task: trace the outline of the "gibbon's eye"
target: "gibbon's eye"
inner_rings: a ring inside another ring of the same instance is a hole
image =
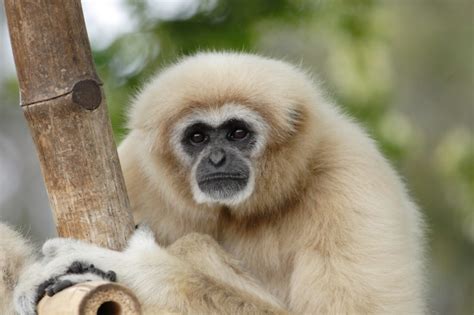
[[[242,140],[246,138],[248,134],[249,133],[247,129],[243,128],[238,128],[229,133],[228,138],[230,140]]]
[[[203,133],[201,132],[194,132],[190,137],[190,141],[194,144],[200,144],[207,140],[208,137]]]

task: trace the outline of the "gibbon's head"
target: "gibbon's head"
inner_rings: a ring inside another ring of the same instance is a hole
[[[250,212],[254,213],[277,209],[297,196],[308,179],[308,164],[313,155],[318,136],[316,130],[318,116],[314,105],[322,102],[312,82],[301,70],[287,63],[254,55],[234,53],[201,53],[184,59],[160,73],[147,84],[135,100],[130,112],[129,129],[142,144],[140,154],[146,162],[144,168],[150,179],[155,180],[169,197],[183,199],[190,207],[199,205],[225,207],[238,216]]]

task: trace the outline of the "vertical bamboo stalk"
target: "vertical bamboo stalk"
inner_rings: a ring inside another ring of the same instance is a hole
[[[51,205],[59,235],[81,239],[114,249],[122,248],[133,229],[132,219],[129,209],[129,203],[112,133],[105,100],[100,81],[95,70],[79,0],[6,0],[5,4],[8,23],[20,88],[21,104],[35,143]]]
[[[133,222],[129,207],[129,203],[114,141],[101,82],[95,71],[81,7],[80,0],[5,0],[5,7],[20,88],[21,106],[28,123],[37,151],[57,229],[60,236],[86,240],[113,249],[120,249],[125,246],[126,240],[133,230]]]

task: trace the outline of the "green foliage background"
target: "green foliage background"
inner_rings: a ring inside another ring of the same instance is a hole
[[[98,71],[104,82],[114,130],[119,142],[124,133],[124,111],[130,98],[153,73],[182,56],[201,50],[231,50],[256,52],[302,64],[321,79],[330,97],[365,125],[386,155],[406,179],[409,188],[425,214],[428,234],[427,269],[430,291],[430,307],[435,314],[474,314],[474,147],[473,143],[474,107],[474,24],[474,4],[471,0],[395,1],[353,0],[200,0],[199,5],[165,20],[150,13],[153,1],[129,1],[125,7],[136,26],[134,31],[120,36],[107,46],[94,49],[94,56]],[[11,92],[17,90],[13,77],[0,91],[2,99],[13,99]]]

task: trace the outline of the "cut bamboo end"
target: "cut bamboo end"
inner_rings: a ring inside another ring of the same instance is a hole
[[[141,315],[140,305],[137,299],[129,289],[116,283],[96,281],[81,283],[66,289],[58,293],[51,297],[45,296],[38,305],[38,315],[63,315],[67,314],[74,315]]]

